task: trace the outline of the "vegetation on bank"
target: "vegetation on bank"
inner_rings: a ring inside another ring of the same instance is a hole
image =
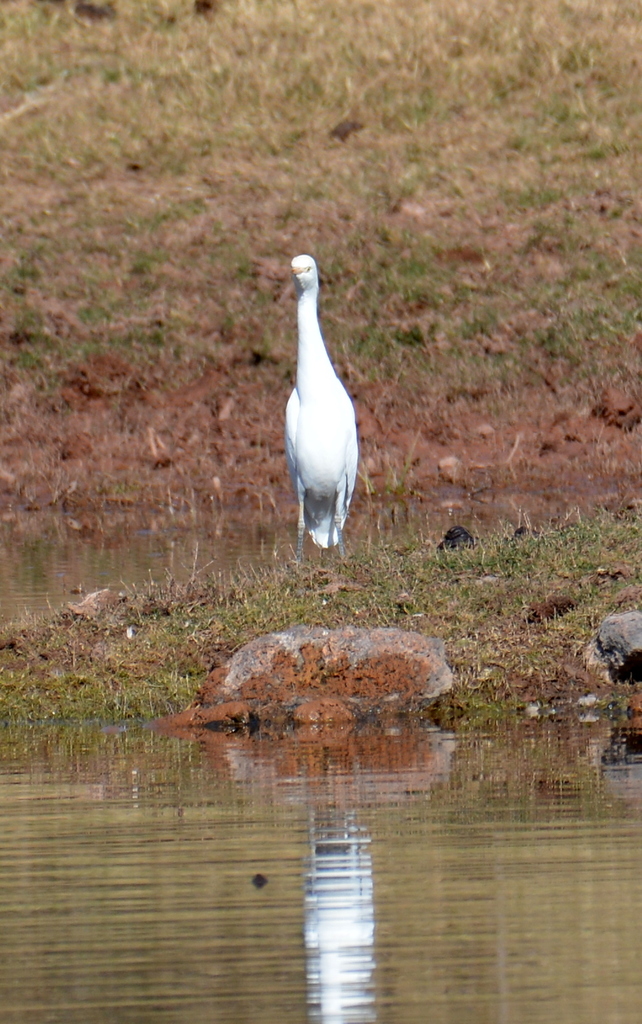
[[[123,595],[96,613],[80,615],[66,609],[45,620],[3,626],[0,632],[0,719],[148,719],[187,706],[210,670],[251,638],[298,623],[326,625],[394,626],[444,638],[457,685],[439,709],[443,720],[517,710],[532,702],[573,704],[590,691],[608,704],[616,690],[585,670],[581,654],[605,614],[636,606],[642,593],[642,518],[628,511],[618,516],[604,513],[534,535],[513,536],[511,532],[498,532],[471,548],[437,551],[419,536],[402,544],[378,545],[341,561],[333,556],[240,575],[228,581],[195,579],[183,587],[171,582]],[[616,702],[623,702],[633,687],[620,686]]]

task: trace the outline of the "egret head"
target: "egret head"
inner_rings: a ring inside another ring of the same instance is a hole
[[[291,268],[297,292],[298,295],[318,289],[318,276],[317,267],[315,261],[311,256],[305,255],[299,255],[292,260]]]

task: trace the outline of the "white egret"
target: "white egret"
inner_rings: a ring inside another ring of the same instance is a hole
[[[345,556],[343,529],[354,488],[358,462],[358,444],[354,405],[336,374],[326,350],[317,317],[318,275],[315,260],[307,255],[299,255],[291,262],[297,294],[298,345],[296,385],[287,403],[285,436],[287,460],[292,481],[299,503],[297,561],[302,559],[304,535],[307,527],[316,545],[325,548],[338,544],[341,555]]]

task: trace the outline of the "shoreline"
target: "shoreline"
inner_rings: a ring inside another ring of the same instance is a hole
[[[584,652],[602,619],[611,612],[634,609],[642,600],[642,519],[633,512],[615,515],[603,511],[570,525],[516,538],[498,530],[473,547],[439,551],[418,536],[372,546],[371,550],[348,559],[236,572],[225,586],[215,577],[181,585],[172,579],[123,595],[108,591],[97,598],[77,597],[75,605],[38,620],[0,624],[0,721],[154,719],[186,709],[211,673],[221,669],[236,651],[251,640],[299,624],[326,626],[393,627],[443,639],[455,686],[427,712],[442,721],[458,723],[512,714],[561,714],[577,707],[580,699],[592,694],[594,707],[619,715],[642,686],[637,683],[612,683],[586,664]]]

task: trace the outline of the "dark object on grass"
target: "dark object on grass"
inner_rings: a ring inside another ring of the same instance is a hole
[[[80,2],[76,3],[74,10],[75,15],[80,18],[89,21],[95,22],[114,19],[116,15],[116,11],[111,4],[101,5],[85,2]]]
[[[218,0],[194,0],[194,13],[201,15],[209,15],[214,13],[218,7]]]
[[[625,431],[631,431],[642,419],[642,408],[635,398],[618,389],[611,387],[605,387],[598,402],[593,410],[593,414],[605,420],[608,425],[613,425]]]
[[[516,528],[513,535],[515,539],[520,539],[524,537],[533,537],[535,538],[539,536],[539,532],[527,526],[522,525]]]
[[[528,608],[527,615],[527,621],[530,623],[539,623],[562,616],[576,607],[576,601],[571,597],[567,595],[559,595],[550,597],[543,602],[535,603]]]
[[[261,873],[257,873],[252,880],[252,884],[258,889],[262,888],[268,884],[268,878]]]
[[[474,547],[476,542],[474,537],[463,526],[457,525],[448,530],[441,541],[437,546],[437,550],[454,549],[465,547]]]
[[[364,125],[358,121],[348,120],[339,122],[329,133],[331,138],[335,138],[341,141],[345,141],[350,135],[363,129]]]

